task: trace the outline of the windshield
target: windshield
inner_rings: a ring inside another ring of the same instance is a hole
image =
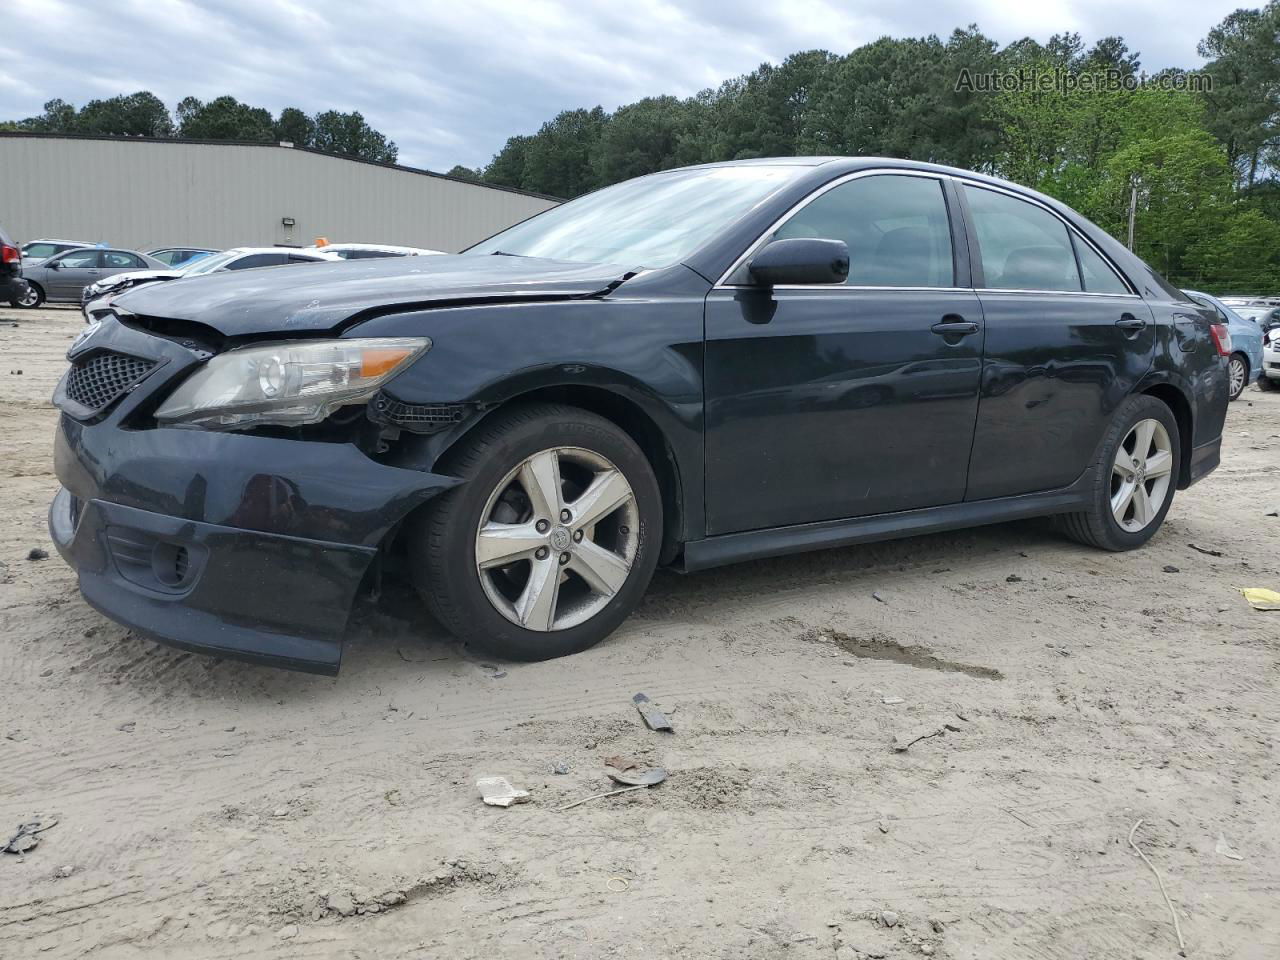
[[[795,167],[755,165],[705,168],[669,172],[627,181],[560,205],[468,249],[467,254],[504,254],[564,260],[619,264],[636,268],[657,268],[679,262],[795,176]]]
[[[231,260],[240,255],[238,252],[230,251],[211,255],[203,255],[199,258],[179,267],[184,276],[191,276],[205,274],[215,271]]]

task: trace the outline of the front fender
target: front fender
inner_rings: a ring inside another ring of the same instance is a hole
[[[433,345],[425,355],[383,388],[387,396],[406,404],[458,406],[460,418],[452,427],[406,446],[402,452],[417,469],[431,470],[442,455],[492,410],[523,397],[559,391],[613,397],[641,412],[661,435],[675,462],[685,520],[684,536],[703,535],[703,333],[702,312],[706,283],[691,273],[690,289],[655,297],[634,296],[538,303],[483,305],[423,310],[374,318],[348,330],[346,336],[430,336]]]

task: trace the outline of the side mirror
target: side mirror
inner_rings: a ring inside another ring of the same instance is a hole
[[[48,269],[54,270],[58,270],[62,268],[62,265],[60,261],[55,260],[47,264]]]
[[[748,270],[750,276],[756,283],[768,286],[795,284],[838,284],[846,282],[850,267],[850,255],[846,242],[837,240],[808,238],[775,240],[765,245],[751,261]]]

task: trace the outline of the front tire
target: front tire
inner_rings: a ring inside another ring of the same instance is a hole
[[[1268,376],[1264,375],[1257,380],[1259,389],[1265,392],[1270,392],[1280,390],[1280,382]]]
[[[554,658],[587,649],[611,634],[638,604],[655,570],[661,545],[662,503],[657,480],[645,455],[627,434],[600,416],[569,406],[538,404],[495,413],[452,451],[440,469],[465,481],[418,516],[408,530],[414,582],[434,614],[456,637],[501,657],[529,661]]]
[[[1248,383],[1249,365],[1247,358],[1243,355],[1238,353],[1233,353],[1228,362],[1229,401],[1236,401],[1243,392]]]
[[[1145,544],[1160,527],[1170,507],[1180,471],[1180,438],[1177,423],[1170,408],[1154,397],[1140,394],[1129,398],[1118,410],[1102,443],[1093,467],[1094,479],[1089,510],[1060,516],[1060,526],[1069,537],[1084,544],[1111,551],[1131,550]]]

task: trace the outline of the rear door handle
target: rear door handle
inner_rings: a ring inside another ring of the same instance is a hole
[[[1148,324],[1146,320],[1138,318],[1126,312],[1115,324],[1119,328],[1124,331],[1140,332],[1146,328]]]
[[[931,332],[946,337],[960,337],[978,333],[979,325],[975,322],[966,321],[956,315],[954,319],[943,318],[944,320],[931,326]]]

